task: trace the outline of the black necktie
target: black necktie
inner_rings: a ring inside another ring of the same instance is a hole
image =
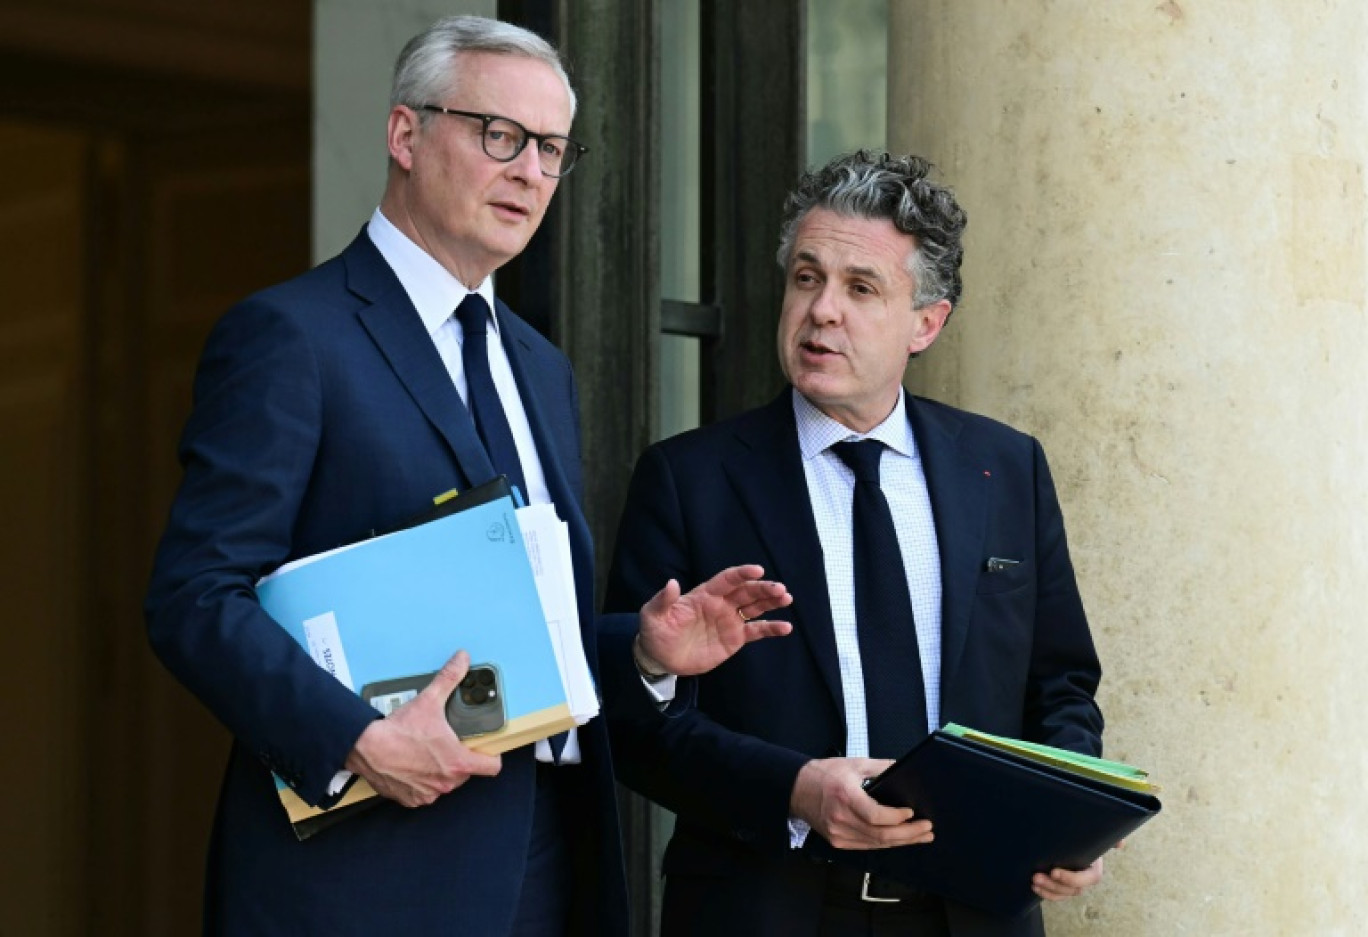
[[[467,404],[478,432],[496,472],[507,476],[509,482],[517,487],[526,504],[528,495],[515,442],[491,375],[487,345],[488,306],[479,294],[470,292],[457,308],[456,315],[463,328],[462,357],[467,384]]]
[[[489,455],[495,471],[508,477],[509,482],[517,487],[526,504],[528,495],[521,464],[511,430],[492,378],[487,347],[488,306],[479,294],[470,292],[457,308],[456,315],[463,328],[462,357],[467,384],[467,402],[478,433]],[[555,762],[559,763],[567,738],[566,733],[559,733],[547,739]]]
[[[898,758],[927,734],[927,711],[917,638],[906,575],[889,505],[881,488],[879,468],[884,444],[875,440],[837,443],[831,448],[854,473],[853,520],[853,553],[857,631],[865,688],[870,757]]]

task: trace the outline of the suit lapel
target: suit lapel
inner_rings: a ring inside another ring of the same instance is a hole
[[[791,609],[795,630],[806,640],[836,709],[845,717],[844,700],[822,553],[798,443],[790,389],[786,388],[773,403],[757,412],[754,419],[738,427],[735,449],[723,458],[723,469],[774,564],[765,575],[786,585],[795,599]]]
[[[961,421],[949,412],[932,407],[909,395],[908,410],[925,472],[933,512],[942,571],[942,625],[941,698],[946,699],[966,643],[971,612],[983,554],[991,479],[985,463],[960,440]]]
[[[494,470],[470,417],[430,336],[400,283],[364,230],[342,255],[347,268],[348,286],[354,293],[371,303],[358,312],[360,321],[416,404],[448,444],[468,485],[479,484],[494,476]]]

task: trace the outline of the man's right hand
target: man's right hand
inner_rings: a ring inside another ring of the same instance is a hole
[[[803,820],[837,849],[874,849],[928,843],[934,839],[930,820],[913,820],[913,810],[881,805],[866,793],[861,784],[866,780],[876,776],[892,764],[891,760],[853,758],[832,758],[810,760],[800,771],[795,782],[790,805],[791,815]]]
[[[346,768],[367,780],[378,794],[408,807],[425,806],[462,785],[472,776],[495,776],[501,769],[501,758],[475,752],[463,745],[448,723],[445,714],[445,702],[466,674],[469,666],[469,654],[459,650],[437,673],[429,685],[412,700],[397,709],[386,718],[372,721],[358,739],[346,762]]]

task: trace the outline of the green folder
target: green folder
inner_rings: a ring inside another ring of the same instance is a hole
[[[1148,780],[1148,773],[1131,765],[1076,753],[1046,745],[1002,737],[948,722],[941,730],[947,734],[977,742],[1041,763],[1046,764],[1072,773],[1143,793],[1153,793],[1160,790],[1159,786]]]

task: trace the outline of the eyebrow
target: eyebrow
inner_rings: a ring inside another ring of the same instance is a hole
[[[856,265],[850,265],[841,269],[842,273],[848,276],[860,277],[882,282],[884,278],[877,269],[868,266]],[[819,267],[825,266],[820,257],[810,249],[800,249],[794,253],[794,261],[813,264]]]
[[[846,274],[873,280],[881,281],[883,278],[879,271],[872,267],[856,266],[850,266],[843,269]]]

